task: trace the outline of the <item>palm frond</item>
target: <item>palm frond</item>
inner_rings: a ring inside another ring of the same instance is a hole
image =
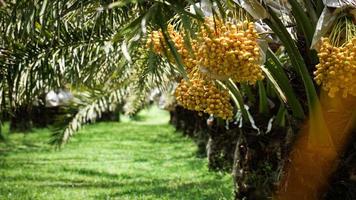
[[[123,101],[124,96],[123,91],[119,89],[115,91],[111,91],[111,94],[107,96],[100,95],[95,98],[89,103],[79,109],[79,110],[70,120],[65,129],[62,129],[62,127],[58,128],[53,132],[52,137],[50,143],[60,146],[68,142],[81,128],[85,124],[95,122],[97,118],[101,117],[102,113],[108,111],[114,111],[116,107],[119,103]]]

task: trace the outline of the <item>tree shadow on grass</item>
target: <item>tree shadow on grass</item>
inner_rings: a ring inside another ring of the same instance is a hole
[[[133,115],[129,117],[130,119],[131,120],[135,122],[140,122],[147,121],[150,117],[151,116],[143,115]]]
[[[140,157],[133,161],[136,163],[147,162],[154,167],[155,174],[150,174],[148,170],[136,171],[133,173],[110,173],[103,171],[93,169],[81,168],[86,166],[79,166],[71,165],[75,157],[68,154],[46,158],[42,155],[35,159],[23,156],[11,160],[1,159],[5,154],[15,154],[23,152],[50,151],[54,149],[44,143],[38,143],[33,140],[19,140],[16,145],[6,147],[0,146],[0,165],[0,169],[11,168],[25,169],[29,163],[31,170],[27,173],[21,174],[14,171],[14,175],[0,174],[0,182],[9,183],[8,191],[16,192],[16,188],[10,187],[12,185],[23,184],[27,184],[39,190],[43,188],[47,191],[51,191],[55,188],[65,191],[78,189],[85,190],[95,195],[93,198],[100,199],[127,197],[130,199],[136,199],[136,197],[151,197],[169,199],[221,199],[223,196],[230,200],[232,196],[231,186],[221,179],[221,176],[213,176],[205,174],[195,174],[190,180],[186,176],[205,167],[205,162],[194,159],[194,152],[191,153],[183,152],[192,146],[185,146],[184,137],[179,135],[170,135],[165,132],[172,132],[166,126],[148,125],[139,124],[140,127],[131,128],[125,125],[113,126],[102,131],[94,129],[87,132],[92,136],[85,135],[82,139],[81,135],[78,135],[77,140],[74,144],[79,143],[85,140],[92,142],[96,141],[99,136],[102,141],[107,140],[111,148],[115,147],[117,142],[116,138],[121,137],[120,133],[125,133],[130,131],[130,136],[125,135],[124,139],[133,142],[137,141],[139,142],[144,141],[161,148],[153,148],[147,145],[147,150],[154,151],[163,149],[162,153],[173,149],[179,151],[167,157],[158,159],[148,156]],[[169,163],[165,173],[173,172],[172,176],[167,176],[163,173],[158,172],[157,177],[157,168]],[[90,163],[91,161],[98,162],[86,157],[77,158],[78,162],[82,162]],[[184,175],[180,176],[179,171],[189,172]],[[154,152],[143,152],[150,156]],[[40,166],[51,164],[50,168]],[[54,170],[58,170],[58,172],[51,174]],[[37,171],[31,172],[34,168]],[[110,138],[107,137],[109,131]],[[109,147],[100,147],[104,149]],[[83,153],[79,156],[85,156]],[[144,133],[145,137],[141,137]]]
[[[174,182],[174,180],[164,179],[154,179],[156,180],[144,181],[138,181],[130,183],[130,186],[126,185],[124,190],[113,192],[108,195],[104,195],[100,194],[96,196],[97,199],[101,199],[108,196],[111,198],[119,198],[124,196],[126,197],[145,196],[164,197],[170,199],[222,199],[222,197],[228,198],[229,196],[231,198],[232,191],[228,188],[222,188],[222,183],[218,180],[209,180],[197,182],[198,181],[186,182]]]
[[[24,140],[24,141],[14,144],[16,143],[8,143],[0,147],[0,159],[2,156],[6,156],[10,154],[22,153],[37,152],[48,152],[53,150],[49,145],[42,143],[28,141]]]
[[[108,191],[112,191],[109,194],[98,191],[99,195],[96,195],[94,199],[104,199],[108,197],[116,199],[120,199],[120,197],[129,197],[144,196],[165,197],[171,199],[220,199],[223,197],[229,199],[231,193],[232,193],[230,188],[222,188],[223,181],[215,180],[207,180],[198,182],[194,181],[188,182],[175,182],[174,179],[157,179],[130,177],[133,179],[127,179],[127,175],[125,179],[120,179],[123,178],[119,176],[117,181],[110,180],[92,181],[87,180],[83,181],[64,180],[49,182],[44,182],[44,184],[40,184],[40,187],[50,187],[72,189],[105,189]],[[96,177],[99,174],[95,174]]]
[[[124,176],[124,174],[115,174],[104,172],[99,171],[90,169],[78,168],[63,168],[62,170],[66,172],[76,173],[80,175],[89,176],[93,176],[101,178],[105,177],[103,178],[115,179],[113,180],[117,179],[128,178],[133,178],[130,176]]]
[[[103,199],[108,197],[113,198],[119,198],[123,196],[135,197],[136,195],[143,196],[167,197],[170,199],[192,199],[192,197],[202,197],[200,199],[219,199],[222,197],[231,197],[232,192],[230,187],[223,188],[224,181],[220,180],[218,176],[213,178],[212,180],[196,181],[192,180],[188,182],[180,182],[179,177],[178,179],[162,178],[157,179],[143,174],[132,175],[126,174],[114,174],[87,169],[66,169],[68,170],[82,175],[109,178],[111,181],[103,181],[91,183],[81,183],[75,186],[80,188],[91,187],[105,188],[115,191],[108,194],[100,194],[94,197],[97,199]],[[61,187],[73,187],[67,184],[68,185],[55,185]]]
[[[32,176],[24,175],[12,175],[0,174],[0,179],[5,183],[14,184],[23,183],[30,184],[34,187],[41,188],[49,188],[47,190],[53,190],[51,188],[75,190],[76,189],[95,191],[94,199],[108,199],[106,198],[120,199],[120,197],[127,197],[135,199],[137,197],[151,197],[158,198],[162,197],[170,199],[222,199],[220,198],[230,199],[232,194],[231,188],[225,184],[225,181],[221,180],[219,176],[206,178],[199,176],[191,180],[187,179],[164,177],[151,177],[150,174],[143,172],[133,174],[121,173],[115,174],[91,169],[66,167],[57,170],[65,173],[60,176],[56,176],[40,174]],[[189,161],[192,168],[203,167],[199,162]]]
[[[63,171],[83,175],[83,177],[79,177],[72,179],[64,177],[40,176],[36,177],[18,176],[0,176],[3,181],[7,182],[26,181],[30,181],[33,186],[44,188],[82,189],[105,189],[104,191],[98,190],[94,199],[103,199],[108,198],[120,199],[120,197],[127,197],[134,198],[138,196],[147,196],[160,198],[163,197],[170,199],[220,199],[224,197],[227,199],[231,198],[232,191],[229,186],[224,187],[224,181],[219,179],[219,177],[215,177],[211,179],[206,179],[201,181],[189,180],[182,181],[180,178],[153,178],[143,173],[135,175],[125,174],[115,174],[88,169],[64,168]]]

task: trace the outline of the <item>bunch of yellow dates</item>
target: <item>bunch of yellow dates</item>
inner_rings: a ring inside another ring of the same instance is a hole
[[[214,82],[200,78],[198,73],[194,73],[192,77],[190,77],[189,82],[183,79],[176,88],[175,95],[178,103],[189,110],[193,110],[210,114],[227,120],[232,119],[233,115],[233,108],[230,102],[230,98],[229,93],[227,90],[217,88],[214,84]]]
[[[175,31],[172,25],[168,25],[168,34],[181,57],[188,75],[189,80],[182,80],[176,89],[175,94],[178,103],[188,109],[207,113],[225,119],[231,119],[233,115],[233,107],[230,102],[229,92],[225,89],[219,88],[214,81],[215,79],[220,80],[232,79],[234,82],[245,83],[253,85],[259,80],[264,78],[262,70],[260,66],[261,58],[260,48],[258,42],[258,34],[252,22],[244,21],[235,23],[227,22],[223,22],[217,19],[210,18],[206,18],[204,23],[196,34],[197,38],[191,40],[191,49],[188,49],[184,39],[184,34],[178,31]],[[167,45],[161,31],[152,31],[148,38],[147,45],[157,54],[167,56],[169,61],[174,63],[172,54],[167,51]]]
[[[321,47],[318,55],[320,63],[316,67],[317,69],[314,73],[316,82],[322,85],[322,88],[327,91],[329,96],[332,97],[340,93],[343,97],[347,97],[349,95],[356,96],[356,38],[353,38],[347,42],[343,45],[339,47],[332,45],[328,38],[323,38]]]

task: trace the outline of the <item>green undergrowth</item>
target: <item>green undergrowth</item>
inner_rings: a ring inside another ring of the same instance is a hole
[[[171,199],[213,199],[232,199],[232,183],[230,175],[212,172],[208,170],[206,160],[196,157],[196,145],[190,140],[175,132],[173,127],[168,124],[168,114],[154,107],[143,111],[133,120],[124,118],[121,123],[109,122],[98,123],[84,127],[70,142],[58,151],[48,144],[50,132],[46,129],[35,130],[33,133],[25,134],[18,133],[9,135],[7,144],[0,143],[0,199]]]

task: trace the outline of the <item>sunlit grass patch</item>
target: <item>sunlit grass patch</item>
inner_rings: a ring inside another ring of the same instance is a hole
[[[174,128],[168,125],[168,114],[155,108],[151,108],[140,113],[141,120],[133,121],[125,118],[122,123],[99,123],[85,127],[62,149],[56,150],[47,143],[50,133],[48,129],[37,130],[33,133],[27,134],[9,134],[9,144],[0,144],[0,199],[215,199],[232,199],[232,184],[231,177],[227,174],[221,174],[208,171],[206,160],[195,157],[196,147],[192,141],[175,132]]]

